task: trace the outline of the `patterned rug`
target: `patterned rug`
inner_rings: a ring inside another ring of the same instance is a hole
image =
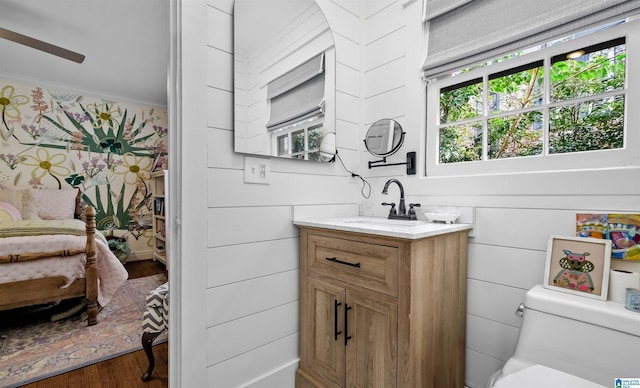
[[[152,276],[127,280],[112,301],[99,312],[97,325],[88,328],[80,313],[68,318],[52,322],[50,318],[72,310],[80,300],[73,300],[53,306],[14,310],[10,312],[0,312],[0,387],[14,387],[39,380],[141,349],[142,315],[146,308],[145,297],[148,292],[164,282],[164,276],[160,274]],[[167,335],[166,330],[153,344],[166,341]]]

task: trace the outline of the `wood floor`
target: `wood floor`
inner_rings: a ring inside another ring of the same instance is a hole
[[[77,387],[100,388],[133,388],[138,387],[159,388],[168,387],[168,345],[166,341],[153,347],[155,358],[155,367],[150,380],[146,382],[141,381],[141,376],[149,365],[146,355],[141,350],[66,373],[23,386],[33,388],[73,388]],[[165,266],[157,261],[145,260],[127,263],[126,267],[130,278],[143,277],[165,272]]]

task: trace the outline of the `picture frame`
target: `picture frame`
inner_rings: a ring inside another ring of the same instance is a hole
[[[585,237],[553,235],[549,237],[546,258],[546,262],[543,287],[572,294],[602,300],[607,300],[610,267],[611,259],[611,240]]]

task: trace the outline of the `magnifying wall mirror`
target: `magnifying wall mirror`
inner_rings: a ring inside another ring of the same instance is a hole
[[[394,154],[401,146],[404,140],[404,133],[399,123],[391,119],[382,119],[372,124],[368,130],[364,141],[367,151],[375,156],[385,157]]]
[[[386,158],[394,154],[399,150],[403,143],[405,134],[400,124],[396,121],[392,119],[382,119],[372,124],[365,135],[364,143],[368,152],[375,156],[382,157],[382,159],[368,162],[369,168],[402,165],[407,165],[407,174],[410,175],[416,174],[416,152],[408,152],[406,162],[400,163],[386,163]]]
[[[333,150],[327,149],[329,143],[323,141],[328,133],[335,133],[335,47],[332,33],[324,14],[315,0],[234,0],[234,150],[240,153],[304,160],[323,161],[332,160],[335,150],[335,141],[331,142]]]

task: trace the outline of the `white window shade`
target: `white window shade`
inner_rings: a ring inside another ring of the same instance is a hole
[[[474,0],[424,0],[423,21],[427,21],[437,17],[443,14],[453,10]]]
[[[284,75],[269,83],[267,90],[267,97],[270,102],[270,118],[266,125],[269,130],[274,130],[323,113],[324,109],[325,76],[323,60],[324,54],[302,64]]]
[[[426,78],[433,78],[444,73],[556,38],[564,34],[569,34],[607,22],[623,19],[640,11],[640,0],[538,0],[534,1],[514,0],[478,0],[472,1],[456,0],[458,7],[429,19],[429,12],[437,12],[436,8],[429,10],[429,2],[435,0],[426,0],[425,19],[428,38],[426,59],[422,67]],[[445,0],[436,0],[436,4]]]
[[[324,53],[319,55],[298,66],[285,74],[277,78],[269,83],[267,89],[267,98],[271,99],[280,95],[315,77],[324,72]]]

